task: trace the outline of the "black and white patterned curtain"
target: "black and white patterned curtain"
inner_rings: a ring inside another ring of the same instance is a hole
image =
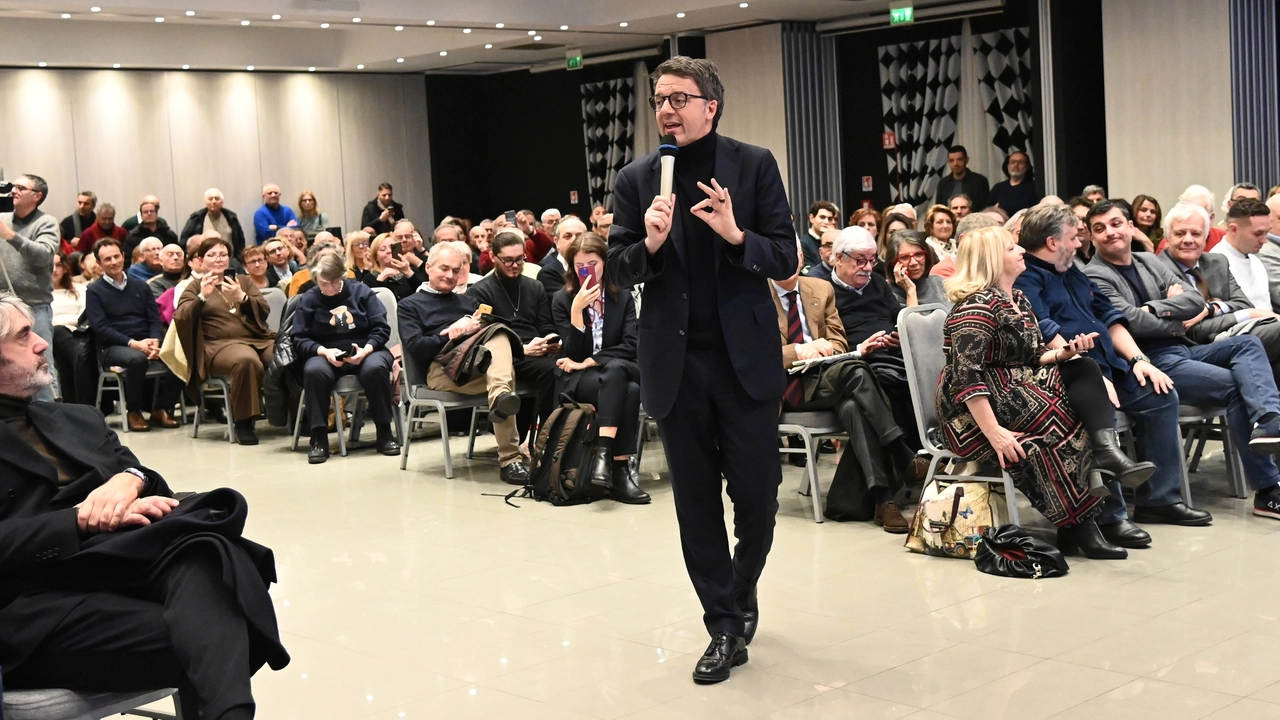
[[[610,212],[613,208],[612,201],[613,189],[618,173],[633,159],[635,112],[633,78],[612,80],[581,85],[585,143],[587,156],[588,198],[591,205],[602,203]]]
[[[959,36],[939,39],[878,47],[885,132],[893,132],[896,137],[896,149],[886,149],[891,195],[895,201],[918,205],[933,197],[937,183],[947,170],[947,149],[955,137],[961,60]]]
[[[991,141],[1006,156],[1011,150],[1018,149],[1028,153],[1034,165],[1035,155],[1030,147],[1033,127],[1033,98],[1031,92],[1032,77],[1030,32],[1024,27],[974,35],[980,89]]]

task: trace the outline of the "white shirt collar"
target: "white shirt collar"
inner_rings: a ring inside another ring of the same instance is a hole
[[[116,289],[121,291],[125,290],[129,280],[127,273],[123,276],[122,282],[118,283],[108,274],[104,273],[101,278]]]
[[[855,288],[852,286],[844,282],[833,270],[830,277],[832,283],[841,288],[855,292],[861,295],[866,286],[864,285],[862,289]]]
[[[775,292],[780,299],[786,300],[786,295],[792,292],[799,293],[799,286],[798,281],[795,288],[791,290],[788,290],[780,285],[774,280],[769,280]]]
[[[564,270],[567,271],[568,269],[568,264],[564,257],[559,252],[555,252],[555,257],[559,262]]]
[[[448,294],[437,290],[430,286],[429,282],[423,282],[416,291],[423,292],[431,294],[439,295],[443,295]]]

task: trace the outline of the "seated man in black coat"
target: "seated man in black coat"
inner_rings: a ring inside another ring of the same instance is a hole
[[[875,238],[862,227],[853,226],[842,229],[830,252],[834,268],[830,278],[835,290],[836,305],[845,330],[848,344],[863,349],[863,360],[872,367],[883,390],[888,397],[898,425],[904,432],[903,439],[914,452],[921,448],[896,327],[897,317],[903,307],[882,275],[873,271],[877,247]]]
[[[545,419],[554,407],[555,366],[560,344],[551,314],[549,298],[543,286],[535,279],[522,275],[524,260],[524,236],[518,229],[503,229],[497,233],[491,247],[495,264],[494,271],[467,290],[467,295],[490,307],[493,315],[517,333],[524,344],[522,353],[517,353],[514,361],[516,374],[520,381],[538,390],[539,398],[536,410],[539,417]],[[525,409],[519,416],[518,425],[522,433],[534,420],[532,409]]]
[[[424,382],[431,390],[477,394],[486,392],[489,400],[490,416],[498,446],[501,479],[511,484],[525,485],[529,477],[520,448],[515,416],[520,406],[520,399],[515,393],[515,375],[512,358],[521,351],[507,335],[497,335],[484,342],[492,357],[484,374],[461,386],[452,381],[436,358],[451,340],[467,337],[481,330],[477,310],[480,304],[475,298],[453,292],[458,282],[467,277],[470,266],[458,242],[442,242],[433,246],[428,256],[427,267],[428,282],[398,304],[397,313],[403,353],[412,358],[424,378],[409,378],[410,383]]]
[[[554,297],[554,293],[563,288],[566,282],[566,272],[569,265],[565,259],[570,248],[577,239],[586,232],[586,225],[575,216],[566,216],[555,225],[555,250],[545,256],[539,264],[541,268],[536,279],[543,285],[549,297]]]
[[[163,520],[178,506],[163,478],[140,463],[91,406],[31,401],[37,391],[53,381],[43,354],[46,343],[33,332],[31,309],[11,295],[0,294],[0,493],[0,635],[0,668],[7,688],[62,688],[85,691],[132,692],[178,686],[186,718],[241,720],[255,716],[249,677],[268,659],[277,670],[289,661],[278,639],[265,583],[234,587],[223,580],[226,562],[239,583],[247,576],[234,571],[251,560],[233,544],[226,559],[209,542],[189,543],[141,573],[131,572],[132,564],[112,564],[108,582],[97,580],[99,566],[85,563],[107,545],[143,538],[141,528]],[[248,592],[259,602],[252,608],[242,602]],[[183,521],[176,516],[164,524]]]

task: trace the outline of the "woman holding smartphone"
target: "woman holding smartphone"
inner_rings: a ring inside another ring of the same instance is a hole
[[[427,280],[424,268],[414,269],[405,257],[405,250],[394,238],[391,234],[383,233],[374,238],[369,250],[372,269],[357,271],[356,278],[371,288],[383,287],[391,290],[398,302],[411,295]]]
[[[637,318],[632,296],[609,283],[604,276],[607,242],[598,235],[588,232],[579,237],[570,247],[565,256],[568,267],[564,291],[555,293],[552,302],[552,316],[562,343],[562,356],[556,362],[557,392],[596,407],[599,438],[591,479],[593,484],[609,488],[611,496],[617,501],[632,504],[647,504],[651,497],[639,488],[637,471],[629,461],[636,450],[640,407],[639,372],[637,364]]]

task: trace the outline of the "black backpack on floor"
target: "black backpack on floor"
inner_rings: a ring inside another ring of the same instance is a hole
[[[598,443],[598,431],[595,409],[589,404],[567,401],[554,410],[541,426],[534,443],[528,490],[536,500],[548,501],[557,506],[581,504],[604,497],[607,490],[592,485],[590,480],[591,468]]]

